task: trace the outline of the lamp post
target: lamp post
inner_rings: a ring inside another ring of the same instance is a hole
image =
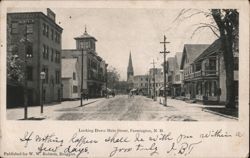
[[[46,74],[45,72],[41,72],[40,74],[40,78],[42,81],[42,93],[41,106],[41,113],[43,113],[43,109],[44,99],[44,94],[43,87]]]

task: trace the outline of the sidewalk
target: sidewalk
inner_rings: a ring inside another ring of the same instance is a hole
[[[43,108],[43,114],[40,113],[41,109],[41,106],[29,107],[28,108],[28,120],[40,120],[49,119],[53,117],[55,117],[55,113],[59,112],[60,110],[65,109],[77,107],[81,106],[80,105],[80,100],[76,100],[78,101],[65,101],[58,104],[45,104]],[[22,120],[24,117],[24,108],[14,108],[12,109],[7,109],[7,119],[10,120]],[[94,99],[83,100],[83,106],[86,105],[93,103],[102,99],[104,98],[92,98]]]
[[[221,105],[206,105],[195,103],[188,103],[184,101],[175,99],[167,98],[167,106],[171,106],[174,107],[180,111],[182,111],[189,115],[194,119],[198,121],[205,121],[214,120],[215,117],[217,119],[215,120],[228,121],[235,121],[238,119],[235,117],[222,115],[218,113],[214,112],[213,113],[208,110],[203,110],[206,108],[221,108],[225,106]],[[157,102],[163,104],[164,97],[157,97]]]

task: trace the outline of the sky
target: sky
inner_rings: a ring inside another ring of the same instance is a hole
[[[72,9],[68,8],[49,8],[56,13],[56,23],[63,28],[62,39],[62,49],[75,49],[76,46],[74,38],[83,34],[86,25],[88,33],[97,39],[96,48],[97,53],[112,67],[116,68],[121,77],[120,80],[126,80],[127,76],[127,70],[129,54],[131,52],[134,71],[134,75],[142,75],[148,73],[149,68],[153,66],[152,62],[155,61],[157,67],[162,67],[160,63],[163,63],[163,55],[158,52],[163,51],[163,45],[159,43],[163,41],[163,36],[166,35],[167,39],[170,43],[167,46],[167,50],[171,52],[166,56],[169,57],[174,56],[176,52],[182,52],[184,44],[211,44],[217,37],[208,29],[198,30],[194,36],[191,35],[197,27],[197,23],[211,23],[211,19],[207,18],[203,14],[199,14],[184,20],[174,21],[181,10],[177,9],[147,8],[148,9],[140,8],[76,8]],[[7,10],[9,12],[40,11],[46,13],[46,8],[12,8]]]

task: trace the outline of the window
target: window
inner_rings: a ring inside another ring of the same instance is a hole
[[[27,24],[27,32],[28,34],[32,34],[33,32],[33,24]]]
[[[51,29],[51,39],[54,40],[54,31],[55,30]]]
[[[49,27],[50,26],[46,25],[46,36],[49,37]]]
[[[59,33],[55,31],[55,41],[58,43],[60,43],[60,39],[61,41],[60,37],[61,38]]]
[[[43,44],[43,51],[42,52],[44,60],[46,57],[46,45]]]
[[[84,50],[86,50],[90,48],[90,41],[83,41],[82,45]]]
[[[73,88],[73,93],[77,93],[77,91],[78,87],[74,85]]]
[[[210,59],[209,60],[209,70],[216,70],[216,59],[214,58]]]
[[[29,55],[33,56],[33,49],[32,45],[28,44],[30,45],[27,45],[26,50],[26,54]]]
[[[47,45],[46,50],[46,59],[49,59],[49,47]]]
[[[60,71],[55,71],[56,80],[56,84],[60,84]]]
[[[32,81],[33,79],[33,67],[31,66],[27,66],[26,73],[27,71],[27,79],[28,81]]]
[[[73,80],[76,80],[76,74],[77,73],[73,72]]]
[[[44,44],[43,47],[43,58],[45,59],[49,59],[49,47]]]
[[[234,57],[234,70],[238,70],[239,65],[239,61],[238,57]]]
[[[54,57],[54,51],[52,47],[51,50],[51,61],[55,60],[53,59]]]
[[[47,24],[43,23],[43,35],[46,35],[46,25]]]
[[[61,35],[59,33],[58,35],[58,43],[60,43],[61,39]]]
[[[55,62],[60,63],[60,52],[58,51],[56,51]]]
[[[17,34],[18,32],[18,22],[12,22],[11,25],[11,33],[13,34]]]

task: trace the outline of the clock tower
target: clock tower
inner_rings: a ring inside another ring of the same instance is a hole
[[[84,34],[78,37],[74,38],[76,41],[76,49],[78,50],[82,50],[82,49],[86,51],[90,51],[96,53],[96,44],[95,42],[97,41],[94,37],[89,35],[87,32],[87,30],[85,26],[85,30]]]

